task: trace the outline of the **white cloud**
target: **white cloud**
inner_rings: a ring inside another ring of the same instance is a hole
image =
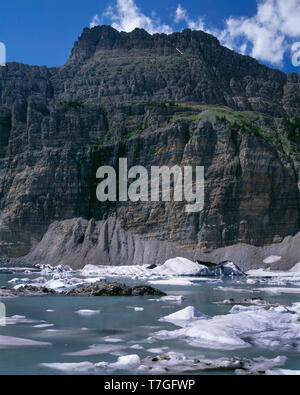
[[[90,23],[90,28],[94,28],[96,26],[100,25],[100,19],[98,14],[96,14],[92,19]]]
[[[105,18],[109,17],[112,22],[112,27],[120,31],[130,32],[136,28],[143,28],[151,34],[158,32],[170,33],[174,30],[170,26],[160,23],[160,19],[156,18],[155,13],[152,13],[151,17],[145,15],[141,11],[137,6],[133,0],[118,0],[114,6],[109,6],[103,14],[102,17]]]
[[[300,4],[299,0],[258,0],[257,14],[252,17],[230,18],[226,21],[226,27],[219,35],[221,42],[225,45],[233,49],[241,52],[241,49],[249,48],[249,54],[257,59],[268,62],[275,65],[281,65],[283,61],[285,52],[289,49],[293,38],[300,36]]]
[[[186,26],[193,30],[205,30],[205,26],[202,17],[198,18],[198,20],[194,21],[190,18],[188,13],[187,10],[183,9],[181,5],[179,4],[176,10],[175,15],[175,23],[184,22],[188,25]]]

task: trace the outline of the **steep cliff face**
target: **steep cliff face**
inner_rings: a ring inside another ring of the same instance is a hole
[[[103,221],[113,216],[125,232],[129,231],[143,241],[167,242],[184,251],[209,251],[241,242],[258,246],[279,242],[285,237],[298,232],[300,216],[299,183],[300,105],[300,77],[296,74],[287,75],[261,65],[253,59],[239,55],[221,46],[215,38],[202,32],[186,31],[169,35],[150,35],[142,30],[137,29],[131,33],[120,33],[109,27],[104,26],[85,30],[74,47],[67,65],[56,68],[32,67],[14,63],[0,69],[0,255],[17,256],[24,255],[41,240],[50,225],[55,221],[82,217],[87,220]],[[112,203],[99,203],[96,198],[96,169],[102,165],[118,167],[119,157],[128,157],[128,166],[143,165],[148,169],[152,166],[205,166],[205,207],[201,213],[188,214],[184,211],[186,202]]]

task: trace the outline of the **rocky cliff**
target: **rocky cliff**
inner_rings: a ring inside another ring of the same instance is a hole
[[[221,46],[215,38],[205,33],[186,30],[181,33],[151,35],[139,28],[130,33],[120,33],[107,25],[86,30],[75,44],[67,64],[58,68],[35,67],[12,63],[0,69],[0,256],[23,256],[37,245],[53,222],[82,218],[91,224],[114,219],[120,229],[142,245],[152,246],[172,245],[171,250],[185,253],[206,252],[240,243],[262,246],[281,242],[286,236],[298,233],[300,217],[299,182],[300,112],[300,77],[297,73],[288,75],[261,65],[254,59],[239,55]],[[205,166],[205,206],[202,213],[185,213],[185,202],[113,203],[99,203],[96,198],[96,170],[101,164],[117,167],[119,157],[128,157],[128,165],[159,166]],[[93,258],[93,263],[112,263],[109,243],[99,243],[97,232],[90,232],[94,243],[101,246]],[[133,256],[138,249],[122,254],[117,264],[141,262]],[[114,252],[122,250],[122,236],[115,238]],[[85,241],[85,229],[76,241],[78,249]],[[80,266],[85,258],[77,254],[76,266]],[[164,247],[160,247],[159,260],[165,255]],[[104,233],[106,238],[111,237],[109,232]],[[72,227],[63,232],[73,232]]]

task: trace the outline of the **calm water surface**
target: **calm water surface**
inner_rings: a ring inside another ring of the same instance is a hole
[[[286,305],[299,301],[299,295],[292,295],[270,296],[265,293],[252,294],[250,285],[240,284],[235,281],[229,281],[225,284],[205,284],[193,287],[158,286],[170,295],[183,295],[187,299],[183,304],[179,305],[163,302],[151,301],[152,297],[41,297],[6,299],[1,301],[6,305],[8,318],[14,315],[21,315],[33,320],[42,320],[55,326],[43,329],[32,327],[36,324],[19,324],[0,327],[0,335],[18,337],[52,343],[50,347],[34,348],[0,349],[0,374],[57,374],[58,372],[41,366],[41,363],[70,363],[87,361],[95,363],[104,361],[109,362],[116,362],[118,356],[108,353],[103,355],[78,357],[65,355],[66,354],[83,350],[94,344],[104,344],[121,345],[125,348],[137,344],[144,346],[143,350],[124,349],[123,354],[136,354],[143,358],[156,355],[146,351],[152,348],[168,347],[168,351],[182,352],[187,356],[204,356],[212,359],[228,356],[243,356],[248,358],[263,357],[272,358],[282,355],[288,356],[288,361],[284,368],[300,370],[299,352],[270,351],[253,347],[248,349],[233,351],[210,350],[193,347],[182,341],[156,341],[152,343],[147,343],[147,338],[157,331],[162,329],[173,330],[177,328],[173,324],[158,322],[159,318],[175,312],[189,306],[194,306],[203,313],[211,316],[228,313],[231,307],[213,304],[215,302],[230,298],[238,300],[260,296],[271,302]],[[249,293],[239,293],[232,290],[224,291],[216,289],[219,285],[237,288],[249,289]],[[101,310],[100,314],[89,316],[80,316],[75,312],[86,309],[91,310]],[[7,286],[7,281],[18,276],[1,274],[0,279],[0,286]],[[105,341],[107,337],[122,340],[118,343],[109,343]],[[134,311],[133,307],[143,307],[144,311],[138,312]],[[132,374],[132,371],[119,371],[115,374]],[[122,278],[121,282],[133,283]],[[55,312],[46,312],[50,309]],[[23,274],[19,277],[27,277]],[[107,374],[105,370],[101,373]]]

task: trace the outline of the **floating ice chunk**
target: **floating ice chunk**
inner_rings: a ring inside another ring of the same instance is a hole
[[[144,308],[142,307],[134,307],[134,311],[139,312],[145,311],[144,310]]]
[[[142,345],[136,344],[132,346],[131,345],[130,349],[138,350],[142,350],[145,348],[141,346]]]
[[[258,298],[244,299],[240,301],[236,301],[236,300],[232,298],[222,301],[218,302],[214,302],[214,304],[224,305],[228,305],[247,306],[263,306],[267,307],[271,306],[271,304],[261,298]]]
[[[5,348],[26,347],[46,347],[51,346],[51,343],[45,342],[41,342],[29,339],[19,338],[7,336],[1,336],[0,334],[0,348]]]
[[[205,348],[231,350],[250,347],[252,345],[270,349],[297,349],[300,345],[300,326],[295,321],[295,314],[288,313],[288,310],[271,309],[267,309],[258,306],[240,307],[233,309],[231,314],[216,316],[210,319],[190,322],[187,326],[181,329],[173,331],[161,331],[152,335],[158,339],[180,339],[188,341],[192,345]]]
[[[200,285],[204,283],[217,283],[221,281],[219,279],[192,277],[186,277],[182,278],[178,277],[169,277],[171,278],[160,280],[152,280],[149,281],[148,280],[149,284],[156,285],[160,285],[181,286],[185,286],[187,287]]]
[[[280,256],[270,256],[266,258],[266,260],[265,258],[263,262],[266,264],[272,264],[277,262],[281,260],[283,258]]]
[[[158,301],[168,302],[181,304],[187,299],[183,296],[171,296],[171,295],[169,296],[161,297]]]
[[[94,371],[95,370],[95,366],[93,363],[89,362],[85,361],[87,362],[75,363],[42,363],[41,366],[63,372],[64,372],[85,373],[90,371]]]
[[[212,274],[206,266],[196,263],[184,258],[175,258],[167,261],[162,265],[153,268],[148,265],[140,266],[102,266],[86,265],[80,273],[84,276],[92,276],[117,277],[130,277],[134,279],[143,279],[152,278],[159,276],[189,276],[210,275]]]
[[[185,279],[177,278],[172,278],[170,279],[149,281],[149,284],[154,285],[166,285],[183,286],[190,286],[197,285],[191,281]]]
[[[169,347],[163,347],[161,348],[156,348],[148,349],[147,352],[154,354],[162,354],[169,349],[167,348]]]
[[[23,279],[17,278],[15,278],[9,281],[8,282],[8,283],[17,285],[20,284],[24,284],[29,283],[32,281],[28,278],[21,278]]]
[[[32,320],[25,317],[26,316],[15,315],[14,316],[6,318],[6,325],[10,325],[25,324],[38,324],[45,323],[45,321],[36,320]]]
[[[110,367],[117,369],[135,369],[139,367],[141,363],[141,360],[139,356],[137,355],[125,355],[127,356],[123,356],[119,357],[117,362],[115,363],[110,364]]]
[[[118,338],[106,337],[105,336],[104,341],[111,343],[116,343],[123,342],[123,340]]]
[[[53,279],[48,281],[44,284],[45,288],[51,289],[58,292],[63,291],[64,291],[66,287],[66,283],[60,280],[55,280]]]
[[[102,344],[98,344],[100,345],[93,345],[91,346],[87,349],[76,352],[70,353],[65,354],[65,355],[70,356],[79,356],[77,357],[84,356],[90,356],[106,354],[121,350],[123,350],[127,348],[126,346],[114,345]]]
[[[274,295],[289,294],[300,294],[300,287],[298,288],[291,288],[271,287],[268,287],[264,288],[258,288],[254,290],[259,291]]]
[[[245,293],[249,294],[254,292],[253,290],[249,288],[249,289],[242,288],[228,287],[219,286],[219,287],[213,289],[227,292],[232,292]]]
[[[33,326],[34,328],[38,328],[40,329],[52,327],[55,325],[53,324],[41,324]]]
[[[198,263],[189,260],[185,258],[178,257],[173,259],[168,260],[162,265],[155,268],[152,272],[154,273],[166,275],[192,276],[207,275],[211,275],[211,273],[207,267]]]
[[[161,321],[170,322],[180,326],[186,326],[189,322],[202,319],[208,319],[209,317],[203,314],[196,309],[192,306],[190,306],[186,308],[177,312],[161,318],[158,320]]]
[[[137,278],[146,277],[151,275],[151,271],[147,269],[147,266],[103,266],[87,265],[82,269],[81,274],[84,276],[92,276],[115,277],[132,277],[137,276]]]
[[[226,261],[219,264],[214,271],[214,274],[217,275],[228,277],[239,276],[244,276],[244,274],[240,269],[234,262],[230,261]]]
[[[266,372],[266,375],[287,376],[300,376],[300,370],[296,370],[278,369],[274,369]]]
[[[82,310],[76,311],[76,315],[77,314],[84,316],[91,316],[96,315],[101,313],[101,310],[91,310],[85,309],[87,310]]]
[[[151,357],[148,357],[143,360],[141,365],[137,370],[144,372],[158,373],[160,374],[168,372],[170,373],[199,372],[204,372],[213,371],[218,372],[221,370],[234,372],[238,374],[246,374],[250,373],[257,374],[264,373],[267,369],[271,369],[274,367],[283,366],[286,362],[286,358],[280,357],[274,359],[256,358],[252,360],[240,358],[223,358],[212,360],[204,359],[203,355],[195,358],[187,358],[183,353],[168,352],[155,358]]]

